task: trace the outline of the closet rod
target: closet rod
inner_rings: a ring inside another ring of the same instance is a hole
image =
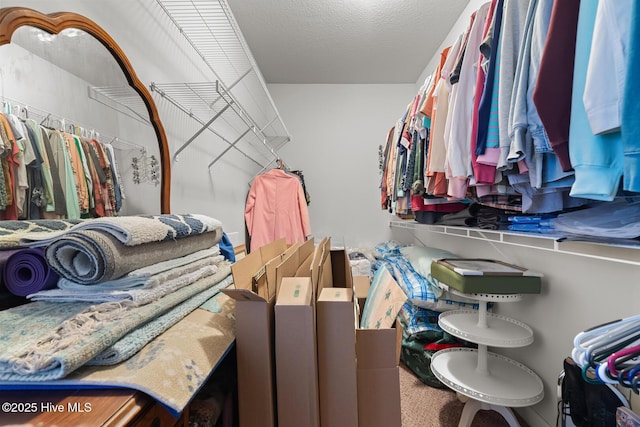
[[[232,145],[233,143],[217,132],[209,127],[205,126],[205,121],[196,116],[193,112],[188,110],[182,105],[167,94],[154,83],[152,82],[150,87],[151,91],[154,91],[158,93],[164,98],[166,99],[177,108],[189,116],[205,128],[207,129],[227,144]],[[236,146],[233,147],[233,148],[260,167],[264,166],[259,162]]]
[[[40,108],[31,106],[26,103],[2,96],[3,111],[7,111],[3,108],[7,103],[12,107],[18,106],[19,114],[15,114],[20,116],[24,110],[26,116],[23,118],[33,118],[32,115],[37,116],[40,120],[39,124],[46,127],[53,127],[44,125],[53,121],[58,121],[61,129],[57,129],[71,134],[75,134],[76,128],[90,132],[89,138],[95,137],[96,140],[109,140],[108,144],[118,144],[128,145],[137,149],[145,149],[144,146],[125,140],[119,137],[112,136],[92,128],[91,129],[74,124],[78,123],[76,120],[68,119]],[[70,128],[74,131],[69,132]]]

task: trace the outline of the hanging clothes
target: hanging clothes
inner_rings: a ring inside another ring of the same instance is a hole
[[[306,241],[307,236],[311,236],[311,229],[309,215],[305,197],[299,178],[280,169],[274,169],[255,177],[251,186],[246,202],[244,215],[248,233],[251,241],[250,251],[253,251],[264,245],[281,238],[285,239],[287,244]]]

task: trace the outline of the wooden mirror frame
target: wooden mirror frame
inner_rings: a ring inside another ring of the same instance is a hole
[[[90,34],[104,46],[112,55],[122,70],[129,84],[141,97],[147,109],[150,120],[158,140],[159,145],[161,172],[161,189],[160,202],[161,213],[170,213],[170,154],[166,135],[155,104],[151,95],[144,84],[140,81],[125,54],[116,42],[112,39],[110,35],[94,22],[84,16],[70,12],[59,12],[46,15],[35,10],[22,7],[9,7],[0,9],[0,46],[9,43],[15,30],[22,26],[32,26],[53,34],[57,34],[66,29],[73,28],[85,31]]]

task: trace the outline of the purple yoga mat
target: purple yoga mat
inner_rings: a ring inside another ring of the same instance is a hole
[[[0,265],[2,265],[2,275],[3,283],[7,290],[11,293],[18,296],[26,296],[39,291],[55,287],[60,276],[48,266],[43,249],[37,248],[30,248],[28,249],[20,249],[5,251],[0,251]]]

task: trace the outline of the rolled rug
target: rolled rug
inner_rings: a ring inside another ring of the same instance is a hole
[[[108,233],[92,230],[82,230],[67,233],[48,246],[45,251],[47,260],[50,266],[62,277],[79,284],[89,285],[101,283],[121,278],[132,271],[158,263],[192,254],[201,250],[211,248],[219,242],[222,235],[222,228],[216,230],[179,239],[148,243],[132,246],[127,246]]]
[[[14,253],[9,256],[3,268],[2,274],[4,285],[10,293],[19,296],[25,296],[40,291],[53,288],[56,286],[59,276],[56,272],[51,269],[47,261],[44,250],[37,248],[14,250]]]

